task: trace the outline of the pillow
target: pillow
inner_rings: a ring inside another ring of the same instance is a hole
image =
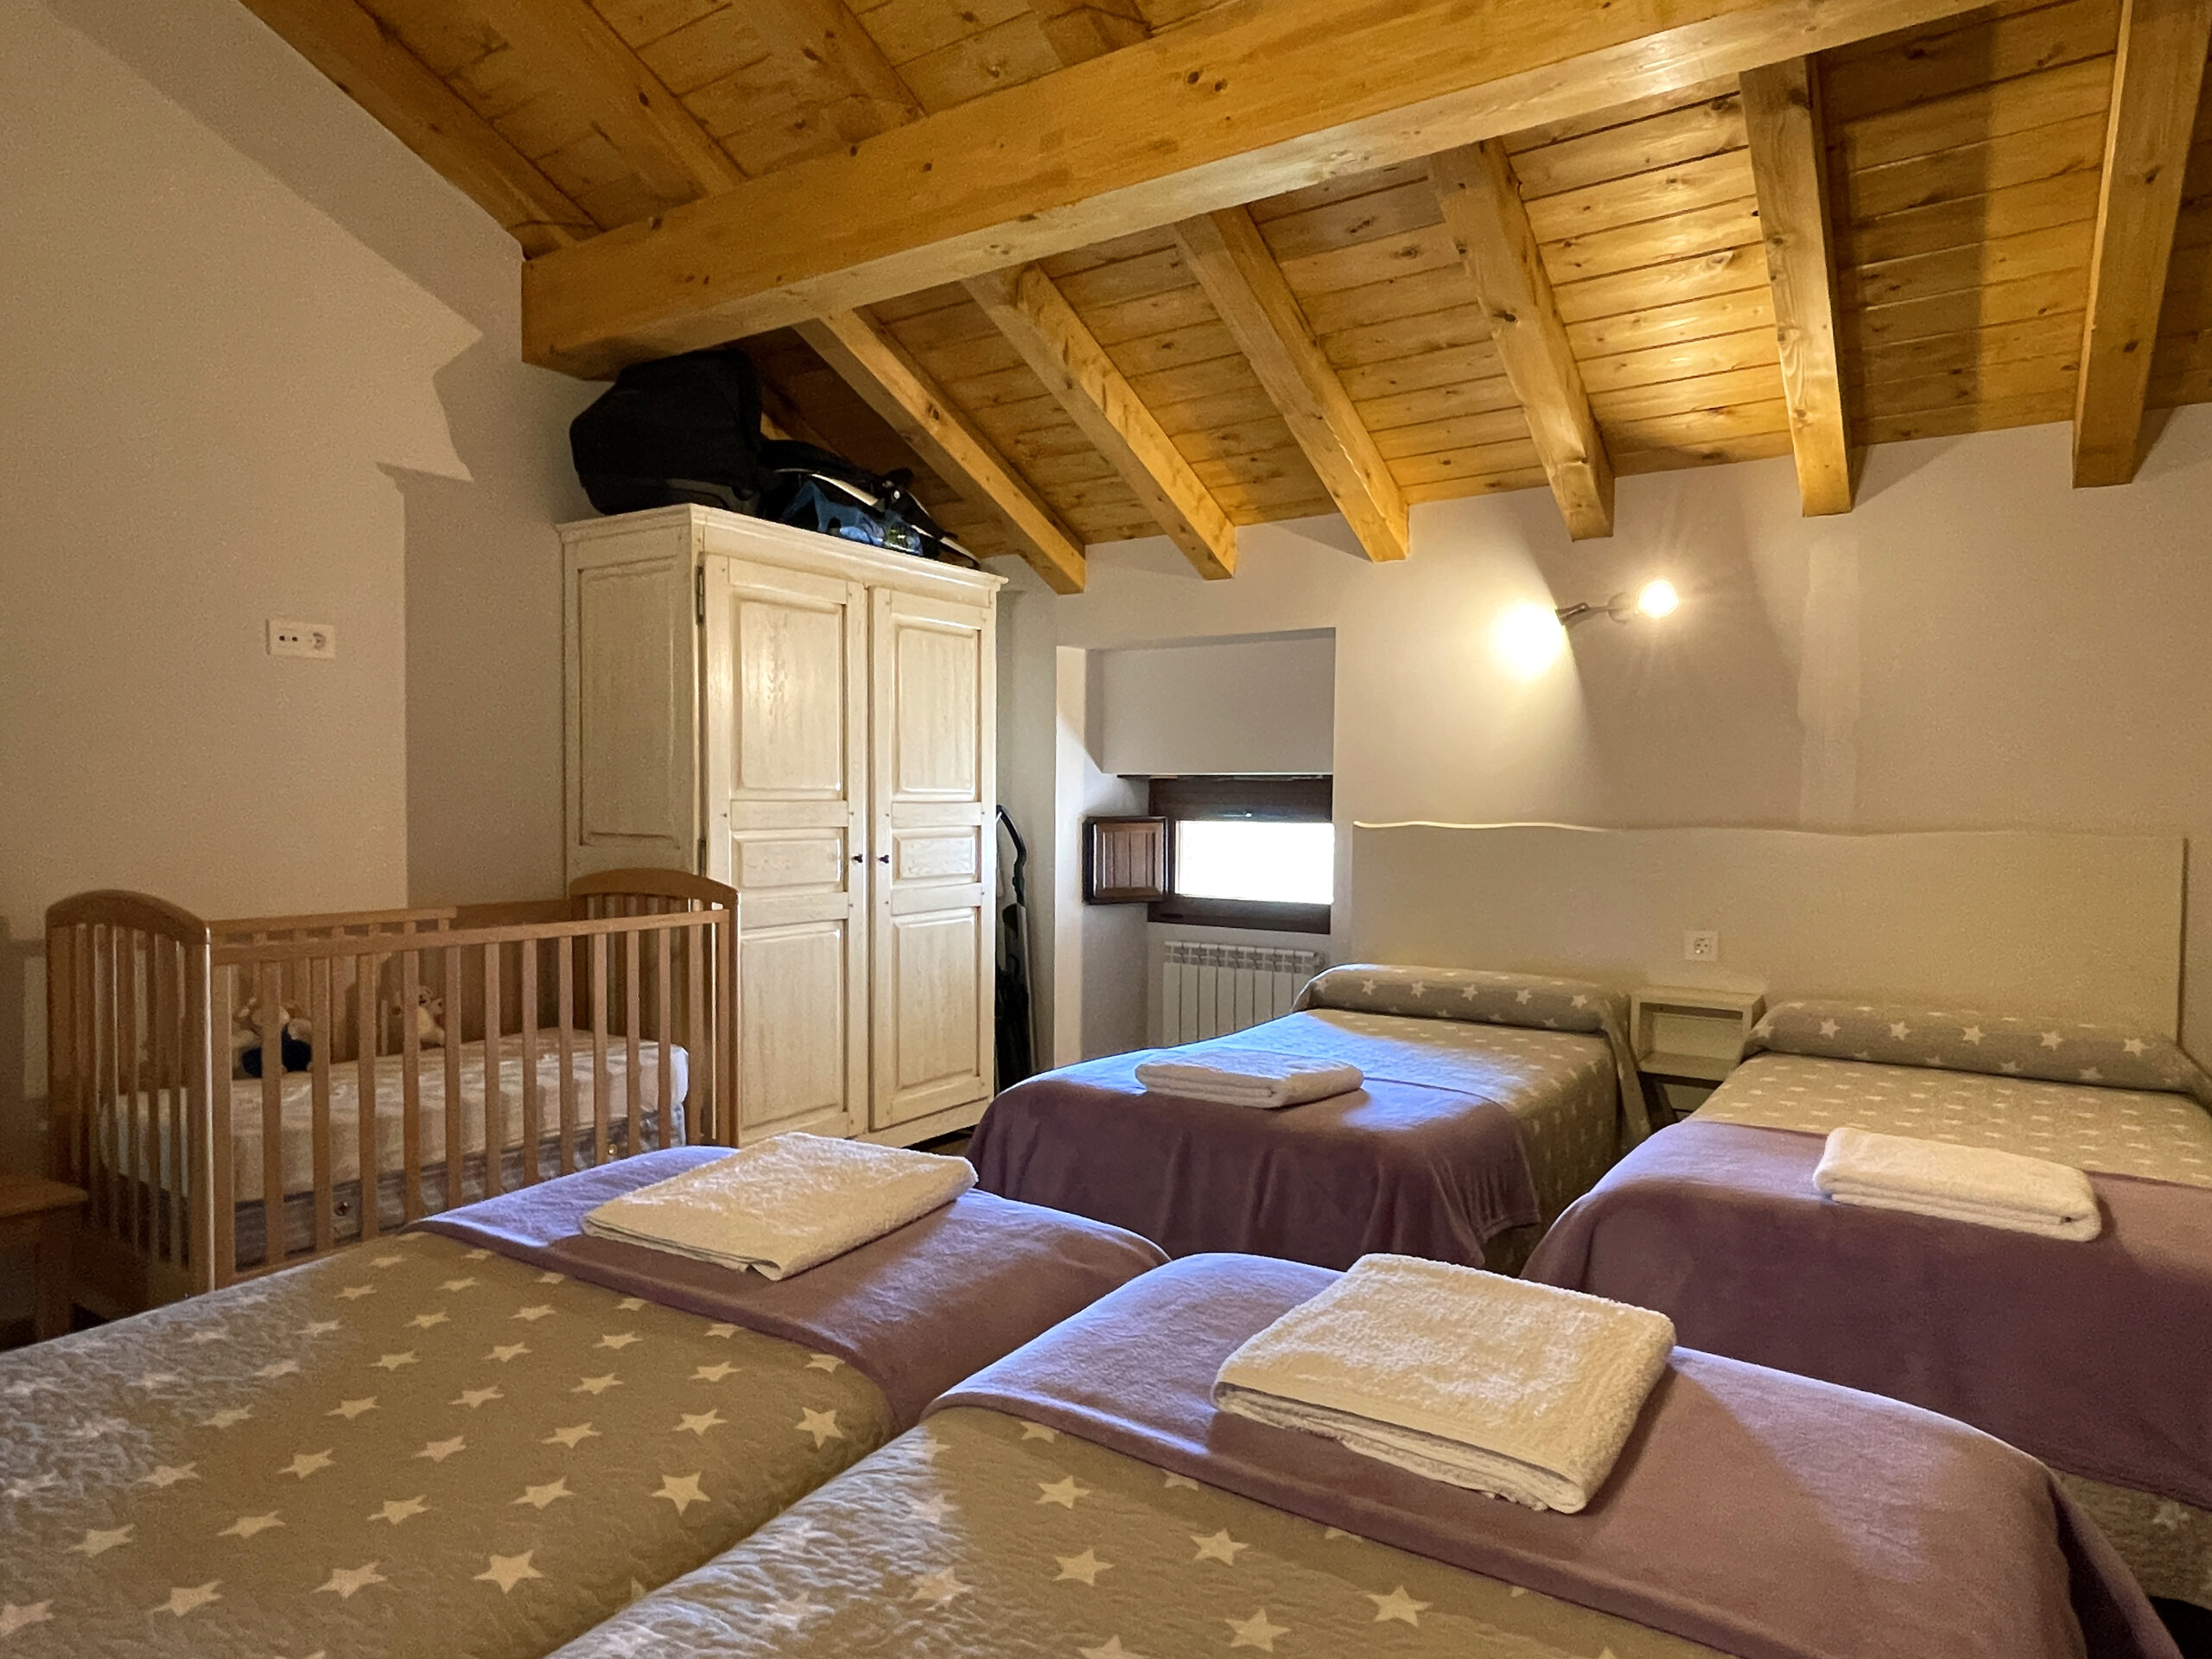
[[[1774,1005],[1753,1028],[1745,1056],[1765,1051],[2143,1090],[2185,1093],[2212,1108],[2212,1080],[2173,1040],[2152,1032],[2075,1021],[1962,1011],[1948,1012],[1822,1000],[1790,1000]]]
[[[1300,1011],[1317,1007],[1592,1033],[1625,1031],[1626,996],[1590,982],[1497,971],[1358,963],[1328,968],[1306,985],[1293,1005]]]

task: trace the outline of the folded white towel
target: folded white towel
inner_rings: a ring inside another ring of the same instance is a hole
[[[1840,1203],[1927,1215],[2068,1240],[2094,1240],[2102,1229],[2099,1204],[2087,1174],[2071,1166],[1992,1148],[1961,1146],[1844,1127],[1830,1133],[1814,1178],[1818,1191]]]
[[[1365,1256],[1332,1286],[1254,1336],[1224,1362],[1212,1391],[1218,1408],[1256,1421],[1324,1434],[1361,1453],[1430,1478],[1544,1510],[1580,1511],[1605,1482],[1670,1357],[1675,1329],[1665,1315],[1571,1291],[1411,1257],[1380,1255]]]
[[[1134,1074],[1149,1090],[1188,1098],[1263,1109],[1274,1109],[1314,1101],[1360,1088],[1364,1077],[1358,1067],[1343,1062],[1250,1048],[1223,1046],[1166,1052],[1163,1057],[1137,1064]]]
[[[753,1268],[772,1281],[783,1279],[868,1243],[953,1201],[975,1184],[976,1173],[968,1160],[792,1132],[616,1198],[588,1211],[582,1223],[585,1232],[738,1268]]]

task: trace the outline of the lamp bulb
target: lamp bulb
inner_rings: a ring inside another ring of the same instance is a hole
[[[1643,614],[1652,619],[1664,618],[1675,611],[1680,605],[1680,596],[1671,582],[1662,578],[1645,583],[1637,594],[1635,608]]]

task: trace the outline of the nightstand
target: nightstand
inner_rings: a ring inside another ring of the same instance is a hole
[[[28,1249],[33,1254],[35,1289],[34,1341],[67,1334],[71,1325],[72,1248],[79,1211],[87,1201],[87,1193],[78,1188],[41,1178],[0,1173],[0,1249]]]
[[[1671,1122],[1694,1109],[1739,1062],[1751,1030],[1764,1011],[1764,994],[1647,986],[1631,994],[1630,1041],[1651,1103]],[[1684,1105],[1682,1095],[1694,1096]]]

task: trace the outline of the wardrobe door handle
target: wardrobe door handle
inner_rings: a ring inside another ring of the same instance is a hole
[[[856,865],[864,864],[866,855],[861,853],[856,853],[851,855],[851,861]]]
[[[889,853],[879,854],[876,861],[881,864],[887,865],[891,862]]]

